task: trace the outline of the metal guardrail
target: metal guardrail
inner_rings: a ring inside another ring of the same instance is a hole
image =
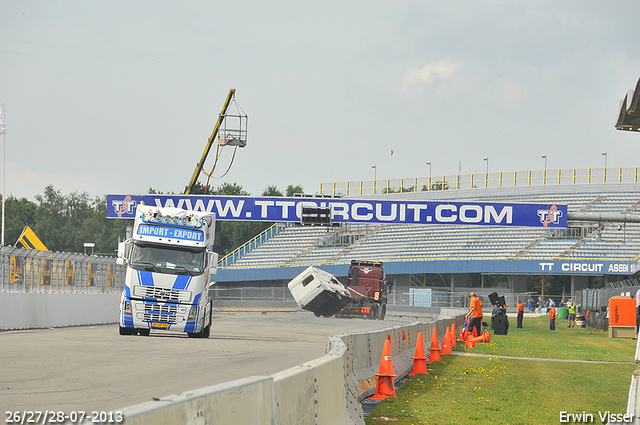
[[[469,305],[469,291],[473,291],[480,295],[483,302],[483,311],[487,314],[491,314],[491,305],[488,297],[489,293],[495,292],[504,297],[509,306],[507,310],[511,313],[515,312],[518,300],[522,301],[525,306],[525,311],[528,311],[527,303],[529,299],[538,300],[542,296],[537,292],[515,293],[510,293],[508,288],[470,288],[464,291],[451,291],[445,288],[410,287],[390,291],[388,295],[388,304],[402,306],[416,306],[442,308],[458,308],[467,309]],[[211,290],[211,295],[214,300],[241,301],[255,301],[288,302],[295,301],[288,288],[284,286],[276,287],[226,287],[214,286]],[[623,288],[583,289],[576,292],[573,296],[569,293],[559,294],[544,294],[544,300],[553,299],[558,307],[561,300],[565,301],[570,297],[580,306],[580,312],[584,313],[589,310],[595,311],[607,306],[609,298],[623,294],[635,295],[640,286],[631,286]],[[425,299],[419,290],[430,290],[429,299]],[[541,313],[545,313],[539,305]]]
[[[621,295],[634,297],[640,286],[630,286],[626,287],[591,289],[582,289],[582,302],[584,311],[590,310],[594,311],[598,311],[608,306],[608,302],[611,297]]]
[[[526,307],[528,299],[532,298],[537,299],[540,294],[534,293],[509,293],[507,288],[469,288],[469,290],[452,292],[446,288],[404,287],[397,290],[393,290],[388,293],[388,305],[440,308],[447,308],[468,309],[470,300],[468,291],[472,290],[482,297],[483,305],[484,314],[491,314],[492,308],[488,297],[489,293],[496,292],[505,297],[505,301],[509,304],[508,312],[515,312],[518,300],[522,300]],[[287,286],[273,287],[222,287],[213,285],[209,294],[214,300],[227,301],[240,301],[285,302],[290,303],[295,301]],[[563,299],[561,295],[545,295],[545,299],[553,298],[557,305]],[[430,296],[428,300],[418,291],[430,290]]]
[[[125,267],[116,265],[116,259],[112,257],[93,256],[76,253],[55,252],[32,250],[3,245],[0,249],[0,291],[13,292],[77,293],[101,293],[122,292],[124,285]]]
[[[210,296],[215,300],[242,301],[253,301],[257,300],[262,301],[295,301],[288,288],[289,287],[244,287],[244,286],[228,288],[229,287],[220,287],[214,285],[210,291]]]
[[[324,182],[320,184],[320,195],[339,195],[348,196],[441,190],[507,187],[515,187],[547,185],[621,183],[637,183],[639,179],[639,167],[608,167],[606,168],[569,169],[555,169],[480,173],[453,175],[444,175],[381,180],[372,180],[337,182]]]

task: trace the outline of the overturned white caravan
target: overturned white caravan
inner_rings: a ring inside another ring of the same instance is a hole
[[[313,312],[317,316],[330,317],[340,310],[346,305],[353,301],[352,295],[334,275],[318,268],[310,266],[288,283],[288,287],[290,291],[300,308]]]

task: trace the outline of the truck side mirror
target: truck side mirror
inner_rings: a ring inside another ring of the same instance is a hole
[[[218,253],[207,251],[209,273],[212,274],[216,274],[217,272],[218,257]]]
[[[125,266],[127,263],[127,258],[126,260],[127,252],[127,243],[125,242],[118,242],[118,258],[116,258],[116,264],[120,266]]]
[[[125,241],[126,242],[119,242],[118,245],[118,249],[116,263],[118,265],[127,265],[128,263],[128,256],[131,246],[130,244]]]

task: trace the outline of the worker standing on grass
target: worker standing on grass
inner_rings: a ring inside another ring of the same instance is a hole
[[[556,313],[555,306],[551,306],[549,309],[550,325],[550,329],[551,331],[555,331],[555,321]]]
[[[569,326],[567,327],[573,327],[575,323],[576,313],[576,306],[572,301],[568,309],[568,314]],[[573,300],[568,300],[571,301]]]
[[[520,301],[518,301],[517,310],[517,328],[523,328],[523,323],[524,307],[523,303]]]
[[[471,318],[467,330],[468,332],[472,332],[472,328],[476,328],[477,332],[477,336],[481,334],[481,330],[483,314],[482,309],[482,302],[476,296],[475,292],[471,292],[470,295],[471,299],[470,304],[469,311],[466,316]]]

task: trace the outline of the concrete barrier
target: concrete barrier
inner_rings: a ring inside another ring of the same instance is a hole
[[[203,424],[207,423],[226,424],[245,424],[268,425],[274,424],[273,419],[275,411],[273,394],[274,380],[270,377],[250,377],[166,397],[160,399],[137,404],[122,411],[127,425],[170,424]]]
[[[0,330],[26,329],[114,323],[118,321],[120,293],[34,293],[0,292]]]
[[[432,329],[436,328],[440,345],[447,327],[456,322],[457,329],[461,326],[464,316],[461,310],[451,310],[452,316],[428,322],[417,322],[407,325],[372,332],[338,335],[329,339],[326,355],[320,358],[269,376],[259,376],[234,381],[138,404],[122,410],[127,425],[147,424],[151,423],[160,425],[213,423],[218,424],[237,424],[241,423],[290,425],[309,424],[332,425],[364,425],[365,421],[360,401],[374,393],[377,380],[374,374],[378,372],[385,340],[390,336],[394,373],[398,380],[410,373],[418,331],[422,332],[426,348],[430,346]]]

